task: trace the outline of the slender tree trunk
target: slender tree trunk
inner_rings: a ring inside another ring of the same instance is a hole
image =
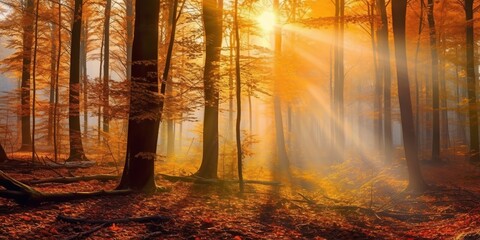
[[[53,141],[54,114],[55,94],[55,79],[57,68],[56,70],[57,54],[57,43],[55,39],[57,31],[57,23],[52,19],[51,26],[51,30],[50,35],[52,42],[51,41],[50,58],[50,81],[49,102],[48,123],[47,144],[52,147]],[[55,7],[54,3],[51,3],[52,12],[54,12]]]
[[[58,48],[56,60],[56,65],[55,88],[55,96],[53,114],[53,133],[54,155],[54,162],[58,162],[58,121],[58,112],[59,92],[59,88],[60,66],[61,59],[62,41],[61,32],[62,26],[61,28],[62,22],[62,5],[61,1],[58,1],[58,36]]]
[[[440,160],[440,114],[439,110],[440,106],[439,85],[438,76],[438,57],[437,40],[437,36],[435,27],[434,10],[434,0],[428,0],[428,22],[429,26],[430,46],[431,59],[432,63],[431,67],[432,77],[432,91],[433,95],[432,104],[433,110],[432,149],[432,161],[439,162]]]
[[[378,42],[378,48],[375,39],[374,29],[375,25],[376,17],[374,13],[375,4],[373,3],[368,5],[368,12],[370,28],[371,38],[371,42],[373,57],[373,62],[375,74],[375,85],[374,108],[374,132],[375,144],[380,151],[382,149],[383,141],[383,124],[382,107],[383,85],[383,80],[381,77],[383,74],[379,71],[383,71],[382,66],[384,59],[381,59],[380,47]],[[379,57],[377,61],[377,52]]]
[[[159,90],[158,79],[158,25],[159,19],[160,1],[154,0],[147,0],[143,1],[136,1],[135,8],[135,22],[133,46],[132,59],[132,80],[130,100],[129,123],[127,141],[127,149],[125,165],[121,181],[117,189],[130,189],[138,191],[153,192],[156,188],[154,180],[154,162],[156,155],[159,128],[163,106],[163,101],[158,94]],[[165,93],[163,81],[161,87],[161,94]],[[148,118],[145,118],[145,114],[148,114]]]
[[[175,39],[175,33],[174,33],[176,26],[174,27],[176,16],[178,4],[178,0],[168,0],[168,20],[166,20],[167,24],[165,31],[167,31],[166,36],[168,40],[167,45],[167,58],[165,62],[165,68],[162,79],[166,84],[166,111],[164,117],[166,118],[167,128],[167,158],[174,156],[175,146],[175,124],[173,111],[174,107],[174,100],[172,99],[173,93],[173,77],[168,75],[171,67],[171,56]],[[170,50],[170,45],[172,45],[172,50]]]
[[[236,80],[236,105],[237,109],[236,124],[236,136],[237,158],[237,167],[239,182],[240,192],[242,193],[244,192],[243,171],[243,157],[241,139],[241,128],[240,130],[242,110],[241,105],[241,80],[240,57],[240,38],[239,34],[238,11],[238,0],[234,0],[234,17],[235,39],[236,45],[235,49],[236,51],[235,58]]]
[[[205,32],[205,41],[206,49],[204,73],[204,91],[205,107],[204,114],[203,137],[203,153],[201,166],[195,175],[206,178],[217,178],[219,144],[218,125],[219,103],[219,90],[217,84],[219,77],[218,73],[219,69],[220,54],[222,43],[222,26],[223,4],[223,0],[203,0],[203,17]]]
[[[279,164],[279,172],[282,176],[286,176],[289,180],[291,178],[290,169],[290,164],[287,152],[286,147],[284,132],[284,127],[282,113],[282,105],[280,97],[276,91],[274,98],[275,129],[276,138],[277,156]],[[274,52],[275,56],[274,65],[274,79],[280,78],[280,64],[282,45],[282,38],[281,29],[277,18],[276,22],[275,31],[275,41],[274,46],[275,44]],[[279,0],[274,0],[273,5],[273,9],[275,14],[279,14],[280,8]]]
[[[419,66],[418,60],[419,56],[420,48],[421,35],[423,31],[424,9],[424,4],[423,0],[421,1],[420,2],[420,16],[418,30],[418,36],[416,45],[415,60],[415,84],[416,96],[415,94],[416,106],[415,125],[416,129],[417,143],[420,147],[421,149],[422,143],[421,139],[422,131],[420,121],[421,120],[420,101],[421,96],[420,89],[421,88],[420,83],[418,76],[418,64]]]
[[[377,32],[378,45],[380,66],[382,73],[381,75],[383,80],[384,118],[383,117],[384,122],[383,126],[385,159],[386,162],[391,162],[393,153],[393,141],[391,107],[391,77],[390,54],[388,35],[388,24],[389,25],[387,16],[386,5],[385,0],[377,0],[376,6],[381,18],[381,26]]]
[[[450,145],[449,123],[448,116],[448,96],[446,84],[446,76],[445,78],[446,70],[446,63],[445,59],[446,49],[446,41],[445,32],[442,35],[442,55],[440,59],[440,73],[439,78],[440,82],[441,102],[441,128],[442,134],[441,138],[444,139],[443,144],[443,149],[448,149]]]
[[[81,79],[83,87],[82,86],[83,94],[83,120],[84,134],[87,134],[88,130],[88,83],[87,66],[87,62],[88,40],[88,21],[89,20],[85,19],[84,24],[82,28],[81,55]]]
[[[31,133],[30,129],[31,125],[30,120],[30,82],[31,60],[32,56],[34,15],[34,0],[25,0],[25,6],[23,16],[23,32],[22,36],[23,44],[22,69],[21,94],[21,106],[22,104],[21,113],[21,120],[22,138],[21,151],[27,151],[31,150]]]
[[[82,23],[82,10],[83,0],[75,0],[75,4],[73,22],[71,42],[70,71],[69,98],[69,125],[70,147],[70,155],[67,161],[76,161],[87,160],[87,159],[84,153],[80,125],[79,106],[80,86],[79,82],[80,78],[80,38]]]
[[[469,117],[470,139],[470,149],[469,158],[471,162],[480,162],[480,158],[479,154],[480,148],[479,144],[478,121],[478,115],[476,91],[476,84],[474,52],[475,51],[474,44],[474,33],[473,4],[474,0],[465,0],[466,25],[466,63],[467,77],[468,95]]]
[[[125,0],[126,10],[126,48],[127,58],[126,60],[127,64],[126,75],[127,81],[131,81],[132,55],[133,31],[134,17],[134,9],[133,4],[134,0]]]
[[[406,50],[405,27],[407,3],[407,0],[396,0],[392,2],[392,13],[394,38],[397,72],[398,90],[401,118],[403,138],[406,158],[409,175],[409,180],[408,189],[414,191],[423,191],[427,186],[423,178],[418,159],[418,153],[414,127],[413,114],[410,93],[410,88],[408,74]]]
[[[335,29],[336,33],[336,40],[334,70],[335,68],[334,79],[334,102],[335,107],[334,111],[335,121],[336,122],[335,127],[336,132],[335,140],[336,148],[343,150],[345,146],[344,125],[344,82],[345,78],[344,67],[344,27],[345,21],[344,16],[344,12],[345,0],[336,0],[336,25]],[[343,161],[343,151],[337,153],[338,161]]]
[[[106,0],[105,12],[104,33],[104,52],[103,79],[103,131],[108,134],[109,130],[110,116],[109,95],[109,84],[110,78],[109,74],[110,64],[110,27],[111,5],[111,0]]]
[[[35,26],[34,35],[34,41],[33,62],[33,70],[32,75],[33,91],[32,112],[32,162],[34,162],[35,158],[36,151],[35,146],[36,124],[36,86],[37,60],[38,38],[38,28],[39,10],[39,6],[40,0],[37,0],[35,10],[35,19],[34,28]]]

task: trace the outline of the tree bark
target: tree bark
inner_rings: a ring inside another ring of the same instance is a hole
[[[432,101],[433,113],[432,146],[432,161],[436,162],[440,162],[440,114],[439,110],[440,104],[439,88],[438,73],[438,60],[437,37],[435,25],[434,12],[434,0],[428,0],[428,19],[430,42],[431,64],[432,80]]]
[[[82,26],[82,16],[83,0],[75,0],[74,14],[72,31],[71,44],[70,69],[69,99],[69,126],[70,148],[70,155],[67,161],[81,161],[88,160],[84,153],[80,125],[80,116],[79,111],[80,83],[80,38]]]
[[[235,40],[236,44],[235,48],[236,52],[235,56],[236,82],[236,105],[237,109],[236,124],[235,131],[236,129],[236,136],[237,158],[237,169],[238,173],[240,193],[244,193],[243,170],[243,157],[241,139],[241,117],[242,113],[241,102],[241,80],[240,57],[240,37],[239,33],[238,12],[238,0],[234,0],[234,18]]]
[[[480,149],[479,142],[478,111],[477,106],[475,69],[474,50],[475,52],[474,43],[474,33],[473,4],[474,0],[465,0],[466,26],[466,61],[468,97],[469,114],[470,142],[470,147],[469,160],[472,162],[480,162],[480,158],[479,153]]]
[[[418,147],[416,141],[414,126],[413,115],[410,92],[410,88],[408,74],[406,50],[406,40],[405,36],[407,0],[394,0],[392,3],[392,16],[396,62],[397,70],[398,92],[400,108],[402,128],[403,138],[406,158],[409,176],[409,180],[408,189],[414,191],[420,192],[426,189],[427,186],[422,175],[418,159]]]
[[[204,93],[205,107],[204,114],[203,137],[203,149],[202,162],[200,168],[194,175],[206,178],[217,178],[219,143],[218,127],[219,105],[219,90],[217,85],[219,78],[219,68],[220,54],[222,43],[222,26],[223,4],[223,0],[203,0],[202,6],[203,8],[203,18],[205,33],[205,43],[206,47],[204,73]]]
[[[378,46],[379,54],[380,66],[382,73],[381,75],[383,80],[384,117],[383,116],[384,123],[383,128],[384,140],[385,162],[392,162],[393,148],[393,141],[391,107],[391,77],[390,54],[389,44],[388,37],[388,25],[389,25],[387,16],[386,5],[385,0],[377,0],[377,5],[376,3],[377,10],[380,14],[381,22],[381,26],[377,32]]]
[[[137,191],[152,192],[156,190],[154,179],[154,162],[156,155],[158,134],[161,115],[163,108],[163,101],[158,94],[159,90],[158,77],[158,28],[160,5],[160,1],[156,0],[149,0],[147,1],[136,1],[135,6],[135,20],[134,35],[132,55],[132,81],[130,95],[130,105],[126,160],[124,169],[121,181],[117,189],[131,189]],[[161,88],[161,94],[165,94],[165,86],[162,81]]]
[[[34,15],[34,0],[25,0],[25,6],[23,16],[23,32],[22,36],[23,44],[22,65],[21,90],[21,120],[22,138],[21,151],[29,151],[31,148],[31,133],[30,126],[31,128],[30,117],[30,78],[32,58],[33,35]]]
[[[110,62],[110,27],[111,5],[111,0],[106,0],[105,12],[104,33],[104,51],[103,58],[104,56],[103,74],[104,72],[103,81],[103,131],[107,133],[109,132],[110,113],[109,100],[109,84],[110,78],[109,74]]]

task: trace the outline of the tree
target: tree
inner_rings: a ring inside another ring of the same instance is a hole
[[[242,194],[244,190],[243,171],[243,157],[241,139],[241,133],[240,129],[241,119],[241,80],[240,57],[240,38],[239,34],[238,11],[238,0],[234,0],[234,20],[235,38],[236,46],[235,50],[236,50],[235,58],[236,80],[236,98],[237,106],[236,131],[236,137],[237,159],[237,167],[239,182],[240,191]]]
[[[466,21],[466,63],[467,83],[468,107],[470,135],[470,147],[469,160],[472,162],[480,162],[480,152],[478,126],[478,121],[476,89],[475,69],[474,50],[475,52],[474,43],[474,35],[473,4],[474,0],[465,0],[464,5]]]
[[[219,103],[219,89],[218,85],[219,73],[219,65],[222,42],[222,26],[223,4],[223,0],[203,0],[202,6],[203,10],[203,18],[205,33],[205,62],[203,78],[204,80],[204,98],[205,102],[203,132],[203,149],[202,162],[200,168],[194,175],[205,178],[217,178],[219,144],[218,127]]]
[[[152,192],[156,190],[154,179],[154,160],[156,155],[157,143],[161,113],[163,109],[163,102],[158,93],[159,89],[158,80],[158,27],[160,2],[156,0],[148,0],[146,1],[136,1],[135,6],[135,19],[134,34],[132,56],[132,76],[130,94],[130,108],[128,124],[127,149],[125,165],[121,181],[117,189],[129,189],[147,192]],[[162,81],[161,89],[164,94],[164,85]]]
[[[32,57],[33,36],[34,14],[34,0],[26,0],[25,3],[23,17],[23,38],[22,68],[21,87],[21,111],[22,145],[20,150],[25,151],[30,150],[31,146],[30,117],[30,76]]]
[[[421,192],[427,187],[422,175],[418,159],[418,148],[415,134],[409,81],[408,74],[406,50],[406,41],[405,36],[407,0],[394,0],[392,3],[392,19],[394,39],[396,65],[397,69],[398,93],[401,118],[402,130],[405,153],[409,176],[409,183],[407,189],[409,190]]]
[[[345,80],[344,61],[344,38],[345,16],[344,12],[345,8],[345,0],[335,0],[335,38],[334,61],[334,108],[333,112],[335,121],[333,123],[336,125],[331,129],[335,129],[334,144],[336,144],[339,149],[343,149],[345,145],[344,120],[344,84]],[[337,157],[341,160],[343,159],[342,153],[339,152]]]
[[[392,128],[391,111],[391,75],[390,58],[390,54],[388,36],[388,21],[387,16],[386,5],[385,0],[377,0],[377,5],[376,3],[377,10],[380,14],[381,23],[381,27],[378,29],[377,33],[379,57],[379,63],[382,72],[384,92],[384,127],[383,131],[384,137],[385,159],[387,162],[391,161],[393,152]]]
[[[80,106],[80,93],[80,41],[82,25],[82,16],[83,0],[75,0],[75,5],[73,19],[73,23],[71,39],[70,71],[69,94],[69,126],[70,148],[70,155],[67,161],[78,161],[87,160],[84,152],[80,126],[80,116],[79,112]]]
[[[437,39],[435,26],[434,9],[434,0],[428,0],[428,19],[430,42],[430,49],[432,65],[431,64],[432,80],[432,89],[433,99],[432,104],[433,110],[432,149],[432,161],[436,162],[440,161],[440,114],[439,110],[440,104],[439,87],[438,68],[438,64],[439,60],[438,58]]]
[[[103,132],[109,132],[110,113],[109,106],[109,84],[110,78],[109,74],[110,68],[110,27],[111,5],[111,0],[106,1],[105,11],[104,34],[104,51],[103,58],[104,56],[103,71],[103,75],[104,73],[103,80]]]
[[[275,93],[274,100],[275,135],[277,155],[279,163],[279,169],[281,174],[285,174],[289,180],[291,176],[290,171],[290,163],[287,152],[286,147],[284,131],[283,123],[282,110],[281,100],[277,89],[277,93]],[[279,80],[280,72],[280,62],[282,47],[282,38],[281,29],[277,18],[275,19],[274,40],[274,47],[275,45],[274,52],[274,77],[277,82]],[[273,0],[273,9],[276,16],[278,16],[280,12],[280,7],[279,0]],[[275,88],[278,88],[276,85]]]

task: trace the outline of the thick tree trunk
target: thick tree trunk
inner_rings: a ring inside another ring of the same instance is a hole
[[[427,186],[422,175],[418,159],[418,153],[414,127],[413,115],[410,92],[410,88],[408,74],[406,50],[405,27],[407,0],[394,0],[392,3],[392,10],[393,28],[397,71],[398,87],[398,92],[400,108],[402,128],[403,138],[405,153],[409,175],[409,180],[408,189],[414,191],[423,191]]]
[[[135,22],[133,46],[132,59],[132,83],[131,87],[129,121],[127,143],[127,149],[125,165],[121,181],[117,189],[130,189],[138,191],[151,192],[156,190],[154,179],[154,162],[156,155],[158,134],[161,117],[161,113],[163,109],[163,101],[158,94],[159,90],[158,79],[158,25],[159,19],[160,1],[154,0],[136,1],[135,8]],[[165,93],[165,88],[162,81],[161,94]]]
[[[218,126],[219,104],[219,90],[217,84],[219,77],[218,73],[219,69],[220,54],[222,43],[222,26],[223,4],[223,0],[203,0],[203,18],[205,33],[205,43],[206,47],[204,73],[204,91],[205,107],[204,114],[203,137],[203,153],[201,166],[195,174],[197,176],[207,178],[217,178],[219,143]]]
[[[27,151],[31,150],[31,133],[30,126],[31,128],[30,117],[30,78],[32,58],[33,35],[34,15],[34,0],[25,0],[25,6],[23,16],[23,33],[22,37],[23,41],[22,67],[21,88],[21,120],[22,138],[21,151]]]
[[[82,10],[83,0],[75,0],[75,4],[73,22],[71,41],[70,71],[69,98],[69,125],[70,147],[70,155],[67,161],[82,161],[87,159],[84,153],[80,125],[79,103],[80,91],[80,86],[79,82],[80,78],[80,41],[82,25]]]
[[[428,22],[429,26],[430,46],[431,59],[432,65],[431,64],[432,80],[432,89],[433,97],[432,101],[433,113],[432,146],[432,161],[436,162],[440,162],[440,114],[439,110],[440,104],[439,88],[438,73],[438,61],[437,36],[435,27],[434,10],[434,0],[428,0]]]
[[[470,149],[469,158],[471,162],[480,162],[480,157],[479,153],[480,149],[479,142],[478,111],[477,106],[475,69],[474,50],[475,52],[474,43],[474,31],[473,8],[473,4],[474,0],[465,0],[466,26],[466,62],[468,94],[469,117],[470,139]]]

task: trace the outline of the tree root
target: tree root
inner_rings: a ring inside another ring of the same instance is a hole
[[[166,180],[174,182],[180,181],[187,182],[191,182],[205,184],[238,184],[240,180],[231,180],[213,179],[203,178],[195,176],[175,176],[164,174],[157,174]],[[243,182],[246,184],[257,184],[261,185],[278,186],[283,185],[279,182],[272,181],[250,180],[244,180]]]

